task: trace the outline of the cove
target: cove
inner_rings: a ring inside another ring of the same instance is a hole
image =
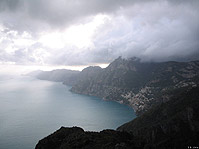
[[[136,117],[134,111],[130,107],[111,101],[104,101],[100,98],[72,93],[68,90],[71,88],[60,83],[40,80],[25,76],[16,77],[0,76],[0,149],[30,149],[34,148],[37,142],[41,139],[63,126],[67,127],[78,126],[88,131],[100,131],[104,129],[115,129],[119,126],[135,118]]]

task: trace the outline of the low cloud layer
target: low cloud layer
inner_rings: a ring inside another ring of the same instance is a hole
[[[150,0],[146,1],[130,0],[110,0],[108,1],[102,0],[36,0],[32,1],[20,0],[0,0],[0,63],[10,63],[26,65],[30,64],[39,65],[89,65],[101,63],[108,63],[120,56],[127,58],[135,56],[139,57],[144,61],[190,60],[199,59],[199,1],[195,0],[185,1],[187,0]]]

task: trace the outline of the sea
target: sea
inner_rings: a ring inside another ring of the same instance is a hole
[[[68,127],[76,126],[81,127],[86,131],[100,131],[104,129],[115,129],[119,126],[135,118],[136,116],[132,108],[122,104],[112,101],[105,101],[97,97],[83,95],[72,93],[70,90],[71,86],[66,86],[59,82],[55,82],[40,80],[32,77],[20,75],[18,76],[4,75],[0,75],[0,149],[34,149],[39,140],[49,135],[60,128],[61,126]]]

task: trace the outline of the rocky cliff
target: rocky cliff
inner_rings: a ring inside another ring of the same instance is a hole
[[[105,69],[101,69],[93,74],[85,76],[78,80],[71,90],[72,92],[89,95],[97,96],[102,98],[105,100],[111,100],[119,102],[125,104],[130,105],[135,111],[139,115],[143,113],[149,109],[153,106],[167,101],[172,95],[170,91],[181,88],[190,87],[190,88],[198,86],[199,82],[199,61],[185,62],[163,62],[159,63],[147,62],[140,62],[140,60],[136,58],[127,59],[123,59],[120,57],[114,61]]]
[[[39,141],[40,142],[36,145],[35,149],[101,149],[105,148],[110,149],[123,149],[121,148],[129,149],[136,148],[134,149],[139,149],[141,145],[140,144],[139,140],[137,139],[132,135],[126,132],[122,132],[111,130],[104,130],[100,132],[85,132],[82,128],[76,127],[69,128],[63,127],[62,127],[54,133],[43,139]]]

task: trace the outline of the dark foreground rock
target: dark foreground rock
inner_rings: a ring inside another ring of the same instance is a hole
[[[101,148],[110,149],[131,149],[133,148],[138,149],[143,147],[142,143],[132,135],[126,132],[122,132],[113,130],[104,130],[100,132],[85,132],[82,128],[76,127],[68,128],[62,127],[54,133],[43,139],[38,142],[40,143],[37,144],[35,149],[103,149]]]

